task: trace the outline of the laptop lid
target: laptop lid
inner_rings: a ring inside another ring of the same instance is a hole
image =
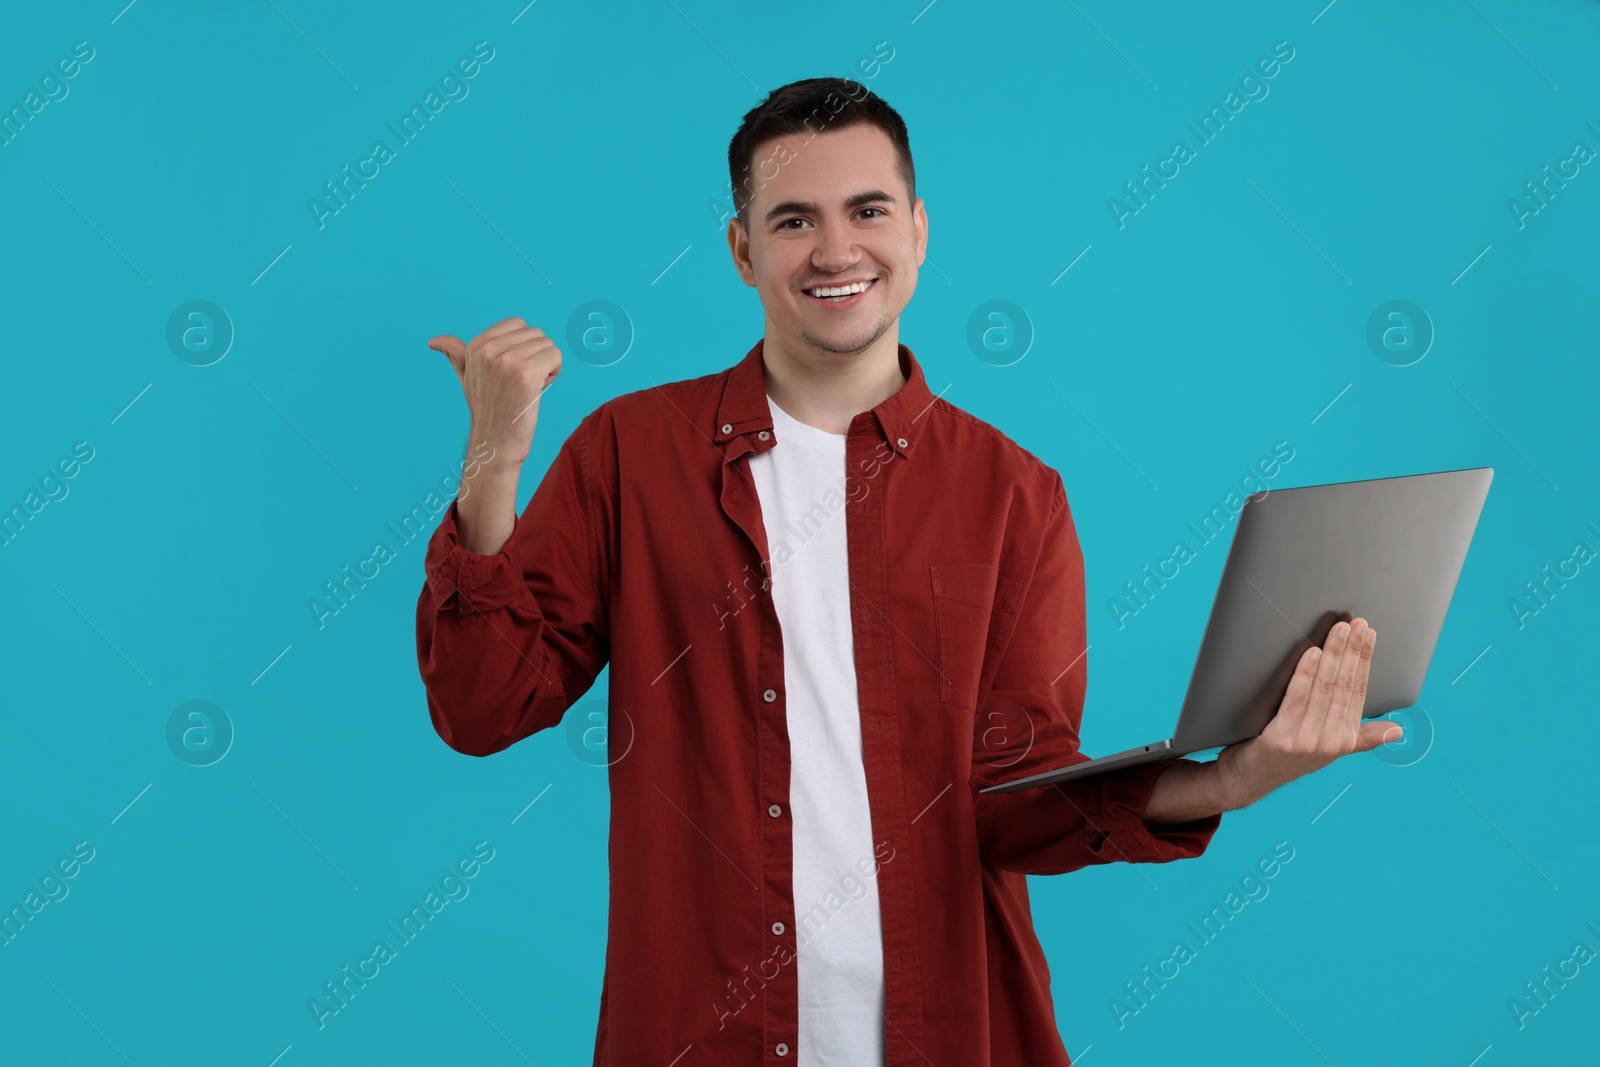
[[[1257,737],[1276,713],[1299,656],[1309,647],[1322,645],[1335,622],[1362,616],[1378,634],[1363,712],[1369,718],[1416,703],[1493,475],[1492,467],[1474,468],[1265,491],[1250,496],[1242,508],[1173,737],[1177,750],[1192,752]]]

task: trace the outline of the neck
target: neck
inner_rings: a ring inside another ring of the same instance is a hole
[[[888,330],[864,350],[848,353],[821,351],[805,345],[796,346],[774,336],[769,324],[763,347],[766,392],[779,407],[802,423],[836,434],[847,434],[852,420],[860,412],[868,411],[899,390],[907,380],[900,367],[897,330]]]

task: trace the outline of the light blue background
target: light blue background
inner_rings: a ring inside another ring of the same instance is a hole
[[[1226,550],[1214,543],[1120,630],[1106,604],[1282,440],[1296,450],[1273,487],[1490,464],[1497,472],[1412,724],[1426,751],[1351,757],[1226,817],[1206,855],[1178,865],[1099,868],[1031,883],[1065,1044],[1089,1063],[1544,1064],[1592,1056],[1600,970],[1588,965],[1520,1028],[1509,1003],[1581,941],[1600,950],[1600,886],[1588,757],[1597,740],[1592,663],[1600,582],[1588,565],[1520,629],[1509,603],[1581,541],[1600,549],[1594,428],[1600,164],[1589,164],[1520,228],[1507,202],[1582,141],[1600,151],[1599,8],[1594,3],[1236,4],[1223,14],[1176,4],[814,4],[784,10],[699,1],[414,5],[117,1],[8,9],[0,36],[0,106],[13,107],[81,39],[95,56],[0,152],[7,358],[0,507],[11,509],[81,440],[95,456],[0,552],[5,668],[0,904],[11,908],[80,840],[95,856],[0,955],[5,1061],[89,1064],[582,1063],[592,1052],[606,931],[608,791],[580,734],[606,679],[556,728],[486,761],[452,753],[429,727],[412,630],[424,545],[414,540],[320,630],[307,604],[459,466],[468,422],[457,379],[426,339],[519,315],[555,334],[592,298],[624,308],[636,340],[618,363],[573,351],[543,411],[521,501],[579,418],[611,396],[728,367],[761,336],[761,306],[731,268],[723,233],[727,143],[744,111],[793,78],[857,73],[906,117],[931,228],[930,254],[900,328],[937,393],[1003,429],[1063,473],[1086,557],[1092,650],[1084,749],[1099,753],[1165,735],[1184,689]],[[469,887],[320,1031],[307,1004],[481,840],[496,850]],[[306,205],[481,40],[494,59],[322,229]],[[1295,58],[1122,229],[1107,205],[1282,40]],[[1419,363],[1394,367],[1366,345],[1368,316],[1393,298],[1424,308],[1437,337]],[[194,298],[220,305],[237,334],[225,359],[196,368],[167,347],[168,317]],[[168,747],[168,719],[190,699],[220,705],[236,734],[224,759],[194,768]],[[1031,350],[1000,367],[967,347],[968,318],[990,299],[1020,306]],[[1282,840],[1295,856],[1209,946],[1187,930]],[[1181,939],[1198,956],[1120,1028],[1108,1004]],[[882,40],[894,54],[868,76],[854,65]]]

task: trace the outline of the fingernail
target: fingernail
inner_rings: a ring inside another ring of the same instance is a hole
[[[1311,650],[1311,662],[1315,663],[1320,660],[1323,651],[1319,648],[1315,648]]]

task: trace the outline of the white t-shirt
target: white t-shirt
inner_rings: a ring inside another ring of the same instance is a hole
[[[885,1057],[884,981],[880,906],[876,877],[862,877],[861,869],[876,870],[863,755],[850,609],[846,525],[846,437],[798,422],[769,399],[776,446],[750,459],[768,541],[774,603],[781,630],[791,756],[790,807],[793,830],[793,875],[799,999],[798,1067],[881,1067]]]

